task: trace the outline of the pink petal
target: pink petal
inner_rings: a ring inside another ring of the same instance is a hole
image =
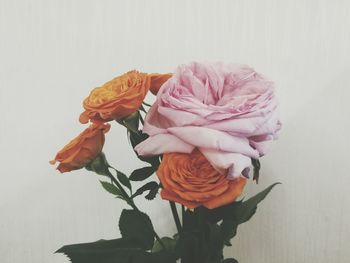
[[[227,173],[227,179],[234,179],[241,176],[243,170],[246,168],[251,166],[251,158],[238,153],[234,153],[222,152],[216,150],[210,149],[201,148],[199,149],[212,165],[216,169],[223,174]]]
[[[145,156],[158,155],[164,153],[178,152],[183,153],[191,153],[195,146],[189,144],[174,136],[170,134],[157,134],[159,135],[152,136],[140,143],[134,148],[136,152],[140,155]]]
[[[157,102],[155,102],[149,110],[146,116],[143,129],[143,132],[146,133],[151,136],[154,135],[162,133],[166,133],[166,127],[170,127],[170,125],[165,118],[158,113],[158,107],[159,107]]]
[[[195,146],[199,148],[203,148],[214,149],[220,151],[239,153],[255,158],[259,158],[259,153],[249,145],[249,140],[244,137],[238,137],[230,135],[228,133],[207,128],[203,127],[187,126],[185,127],[178,127],[168,128],[167,131],[179,138],[183,141]]]

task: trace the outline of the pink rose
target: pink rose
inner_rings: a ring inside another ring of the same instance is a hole
[[[135,147],[138,154],[146,156],[173,152],[190,153],[194,148],[198,148],[213,166],[217,170],[223,174],[228,174],[228,178],[232,179],[249,172],[249,168],[251,164],[251,158],[258,158],[264,155],[268,149],[269,142],[276,139],[276,133],[281,126],[276,109],[277,103],[272,82],[268,80],[248,66],[240,65],[225,65],[221,63],[206,64],[194,62],[188,65],[180,65],[173,77],[163,84],[158,93],[156,101],[150,109],[146,117],[143,132],[147,133],[150,137]]]

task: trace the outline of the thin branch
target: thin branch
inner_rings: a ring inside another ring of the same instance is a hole
[[[174,219],[177,229],[178,233],[180,234],[182,232],[182,228],[181,224],[177,210],[176,205],[174,202],[170,201],[169,201],[171,209]]]
[[[151,107],[151,105],[143,101],[142,104],[146,106]]]

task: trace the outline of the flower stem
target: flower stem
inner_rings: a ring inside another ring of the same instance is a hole
[[[171,209],[174,219],[178,233],[181,234],[182,230],[182,229],[179,217],[177,210],[176,205],[174,202],[170,201],[169,201]]]
[[[144,101],[141,103],[146,106],[150,107],[152,106]]]
[[[123,196],[124,197],[126,202],[135,210],[141,212],[135,204],[133,200],[126,192],[122,186],[118,181],[113,175],[113,174],[108,171],[108,175],[112,181],[120,190]],[[164,244],[160,238],[159,236],[153,228],[153,233],[157,241],[159,242],[163,249],[165,249],[166,248]],[[113,167],[112,169],[114,169]]]
[[[112,181],[120,190],[125,200],[133,209],[138,210],[132,199],[126,192],[122,186],[119,182],[113,175],[112,173],[108,171],[108,175]],[[113,169],[115,168],[110,167]]]
[[[141,114],[141,112],[139,118],[139,119],[142,125],[144,125],[144,120]]]
[[[183,205],[181,205],[182,209],[182,223],[184,226],[184,222],[185,210],[185,206]]]

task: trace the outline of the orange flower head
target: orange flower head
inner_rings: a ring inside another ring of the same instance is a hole
[[[79,119],[81,123],[86,123],[90,120],[93,122],[103,122],[122,119],[133,113],[139,109],[147,93],[150,88],[157,90],[168,78],[168,74],[149,74],[143,73],[133,70],[115,78],[100,87],[93,89],[88,97],[84,100],[83,105],[85,111],[81,114]]]
[[[168,200],[178,202],[191,209],[199,206],[203,206],[212,209],[228,204],[234,201],[242,192],[246,182],[246,178],[240,177],[234,180],[228,180],[225,175],[221,174],[216,170],[212,166],[199,150],[195,149],[191,154],[179,153],[168,153],[163,155],[162,161],[157,171],[157,175],[162,183],[163,188],[161,192],[161,198]]]
[[[107,124],[96,124],[94,123],[66,145],[63,149],[58,152],[54,160],[50,161],[51,164],[56,164],[54,163],[59,162],[57,169],[62,173],[67,172],[85,167],[89,163],[96,158],[96,157],[102,150],[104,144],[105,138],[104,134],[109,131],[111,125]]]

